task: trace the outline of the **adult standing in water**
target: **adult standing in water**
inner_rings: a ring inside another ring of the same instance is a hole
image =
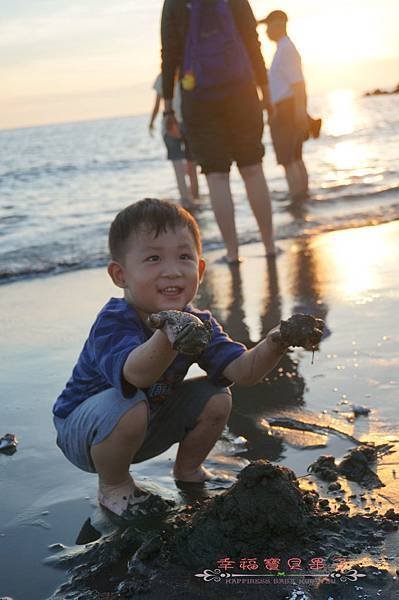
[[[284,167],[287,182],[292,200],[307,198],[308,190],[308,174],[302,156],[302,149],[303,141],[307,138],[309,130],[309,118],[307,112],[307,100],[305,84],[299,52],[287,34],[287,24],[288,18],[285,12],[278,10],[274,10],[267,17],[259,22],[266,25],[268,38],[276,43],[277,47],[269,72],[270,93],[273,109],[269,122],[272,140],[278,164]]]
[[[172,130],[168,131],[165,125],[165,118],[162,122],[162,135],[167,151],[167,157],[172,163],[180,196],[180,202],[184,208],[189,209],[194,206],[193,200],[198,199],[199,193],[199,189],[196,168],[196,164],[193,160],[187,140],[184,134],[184,129],[182,121],[180,87],[176,81],[174,91],[174,96],[173,107],[176,117],[176,122],[175,126]],[[150,119],[149,128],[150,134],[153,135],[154,124],[159,111],[161,102],[163,95],[162,74],[160,73],[157,77],[153,85],[155,92],[155,99]],[[190,182],[190,186],[187,185],[186,177],[188,176]]]
[[[164,0],[161,29],[163,90],[167,128],[172,129],[176,121],[172,105],[175,74],[179,73],[182,89],[183,118],[189,142],[195,157],[207,179],[213,210],[227,250],[226,262],[234,264],[240,260],[229,174],[232,163],[236,162],[245,186],[249,202],[258,225],[267,256],[275,256],[270,198],[262,166],[264,147],[262,143],[263,125],[262,104],[265,109],[270,108],[267,74],[256,30],[256,21],[247,0]],[[259,100],[257,85],[263,100]]]

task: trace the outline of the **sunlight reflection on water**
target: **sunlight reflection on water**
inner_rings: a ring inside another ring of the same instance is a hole
[[[355,103],[355,96],[353,90],[335,90],[327,95],[327,102],[326,113],[324,121],[324,130],[327,135],[338,136],[350,134],[354,132],[356,125],[357,115]]]
[[[331,164],[335,170],[353,170],[353,173],[361,176],[369,173],[368,169],[365,173],[365,169],[370,165],[370,159],[372,155],[372,150],[369,146],[361,145],[359,142],[350,140],[344,140],[333,145],[327,155],[330,160]]]

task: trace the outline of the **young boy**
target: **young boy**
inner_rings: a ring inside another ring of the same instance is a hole
[[[271,332],[251,350],[229,338],[209,311],[201,311],[190,306],[205,272],[205,262],[201,256],[201,243],[198,225],[189,213],[176,205],[154,199],[145,199],[124,209],[117,215],[110,228],[109,241],[111,260],[108,266],[108,272],[115,285],[123,290],[124,298],[111,298],[97,316],[71,377],[54,405],[54,422],[58,434],[57,443],[69,460],[78,467],[89,472],[97,472],[99,477],[98,503],[123,519],[133,518],[138,506],[151,496],[136,485],[129,471],[130,465],[160,454],[175,443],[179,443],[174,469],[174,479],[187,482],[202,482],[212,475],[201,465],[219,437],[229,417],[231,406],[231,394],[228,387],[233,383],[248,386],[255,384],[273,368],[287,348],[271,338]],[[153,328],[150,315],[169,310],[184,311],[211,325],[212,335],[209,345],[195,357],[173,349],[176,334],[171,327]],[[207,378],[183,381],[189,367],[194,361],[207,372]]]

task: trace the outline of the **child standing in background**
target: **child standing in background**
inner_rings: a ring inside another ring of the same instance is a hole
[[[174,169],[182,206],[188,209],[192,207],[193,201],[199,197],[199,191],[196,164],[191,154],[184,132],[183,120],[181,110],[181,97],[179,83],[175,83],[175,97],[173,105],[173,111],[176,117],[176,125],[173,131],[167,131],[165,124],[165,120],[162,121],[162,135],[167,151],[167,158],[172,162]],[[154,104],[149,125],[149,131],[153,135],[154,124],[160,108],[160,104],[163,97],[162,80],[162,75],[159,74],[154,83],[153,88],[156,92]],[[190,183],[189,187],[187,186],[186,177],[188,175]]]

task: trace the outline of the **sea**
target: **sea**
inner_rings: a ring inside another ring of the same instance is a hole
[[[122,207],[145,197],[157,197],[179,202],[172,166],[167,160],[160,130],[152,138],[148,131],[149,115],[136,116],[0,130],[0,284],[20,279],[100,266],[108,262],[107,233],[111,220]],[[298,238],[328,231],[388,222],[399,218],[399,95],[364,96],[351,90],[336,90],[328,94],[310,99],[309,111],[313,117],[323,117],[321,138],[305,142],[304,159],[310,175],[311,198],[299,206],[292,204],[288,195],[283,169],[276,164],[266,123],[264,137],[266,150],[264,168],[272,199],[276,239]],[[259,240],[259,234],[245,195],[244,187],[237,170],[233,166],[231,180],[240,244],[249,244]],[[202,230],[205,256],[210,249],[222,247],[221,238],[213,217],[204,176],[200,176],[201,205],[195,213]]]

